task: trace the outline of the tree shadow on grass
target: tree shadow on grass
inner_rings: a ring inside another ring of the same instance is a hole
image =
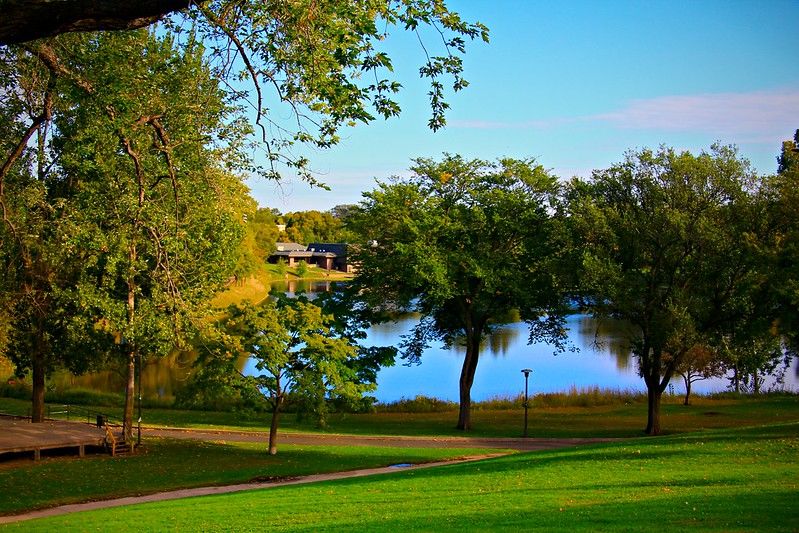
[[[675,471],[662,480],[650,481],[633,477],[619,482],[629,487],[680,486],[709,486],[721,484],[738,485],[741,481],[731,469],[734,463],[726,463],[729,474],[714,472],[712,478],[705,480],[689,476],[685,479],[679,479],[680,469],[701,470],[708,461],[722,461],[726,459],[741,459],[759,442],[774,442],[779,439],[795,439],[799,434],[799,424],[782,424],[768,427],[718,430],[708,430],[699,434],[637,439],[616,443],[604,443],[554,450],[527,452],[472,463],[449,465],[431,469],[397,472],[397,479],[408,478],[432,482],[443,477],[452,476],[464,477],[521,475],[546,469],[555,472],[574,467],[585,468],[587,477],[592,468],[600,473],[609,469],[625,468],[631,471],[653,471],[662,469],[662,465],[674,465]],[[600,485],[589,479],[584,479],[574,484],[575,488],[592,487],[600,490],[618,486],[618,484]],[[380,477],[342,480],[335,483],[364,485],[383,482]]]
[[[508,502],[489,498],[464,501],[463,505],[447,506],[417,506],[403,511],[390,504],[381,508],[378,513],[348,513],[331,511],[328,521],[314,526],[316,531],[415,531],[419,530],[452,531],[595,531],[618,530],[625,531],[682,530],[699,528],[723,531],[794,531],[799,525],[795,511],[795,492],[779,488],[761,494],[740,486],[721,495],[702,494],[668,494],[656,489],[644,493],[635,501],[621,501],[610,498],[599,500],[572,498],[565,494],[543,502],[530,499]],[[301,529],[300,525],[288,528],[274,527],[275,531]]]

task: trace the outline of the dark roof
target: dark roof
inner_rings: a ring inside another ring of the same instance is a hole
[[[307,248],[310,251],[317,253],[331,253],[341,257],[347,256],[347,243],[310,243]]]

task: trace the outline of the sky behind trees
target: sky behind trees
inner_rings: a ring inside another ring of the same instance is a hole
[[[561,177],[582,176],[621,160],[626,150],[663,144],[698,152],[716,141],[736,145],[760,173],[774,173],[781,140],[791,139],[799,123],[799,31],[799,2],[790,0],[674,2],[575,1],[568,4],[522,0],[449,0],[448,5],[469,21],[480,21],[491,29],[491,44],[468,43],[464,72],[471,86],[449,97],[448,126],[434,134],[428,129],[429,107],[425,82],[419,79],[418,67],[424,56],[416,35],[395,30],[385,44],[404,89],[399,99],[404,111],[400,117],[342,131],[342,142],[328,151],[305,150],[319,179],[331,186],[331,191],[314,189],[297,179],[289,179],[279,185],[256,179],[248,181],[259,204],[284,210],[327,209],[339,204],[359,202],[362,191],[374,188],[374,180],[407,173],[412,157],[438,157],[443,152],[457,153],[467,158],[532,157]],[[432,43],[436,36],[424,35]]]

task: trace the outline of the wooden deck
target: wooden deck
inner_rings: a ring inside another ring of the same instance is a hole
[[[60,421],[49,421],[33,424],[26,418],[0,415],[0,460],[4,454],[32,452],[34,460],[39,460],[42,450],[64,450],[75,449],[80,457],[84,457],[86,447],[103,447],[105,434],[103,429],[85,423]]]

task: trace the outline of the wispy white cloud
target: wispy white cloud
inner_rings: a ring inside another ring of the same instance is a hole
[[[760,91],[745,93],[725,93],[660,97],[651,99],[635,100],[621,110],[592,116],[585,119],[610,122],[622,128],[697,132],[741,136],[771,137],[775,133],[781,135],[799,122],[799,89]]]
[[[512,122],[481,120],[453,120],[449,125],[455,128],[478,129],[549,129],[570,124],[604,123],[623,129],[640,129],[699,133],[739,138],[739,142],[773,142],[773,138],[779,138],[799,126],[799,87],[789,89],[757,91],[745,93],[724,93],[670,96],[633,100],[621,109],[605,113],[571,117],[556,117],[548,119]]]

